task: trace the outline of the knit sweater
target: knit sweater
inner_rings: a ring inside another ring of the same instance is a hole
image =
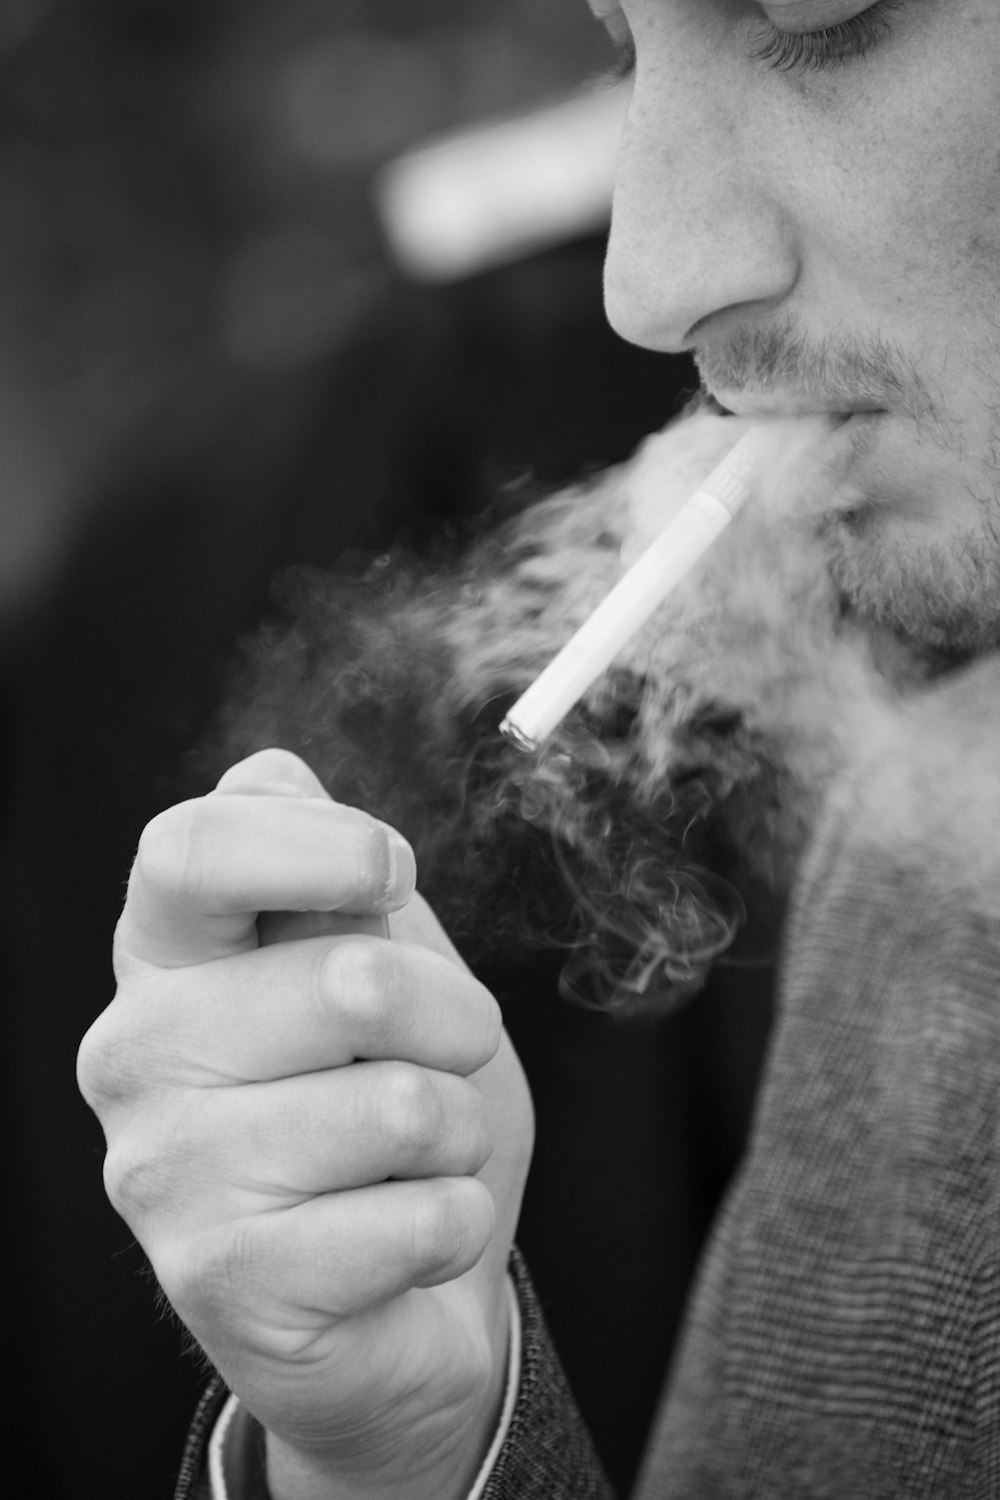
[[[748,1153],[713,1236],[636,1494],[638,1500],[990,1500],[1000,1494],[1000,664],[988,660],[888,720],[877,742],[831,793],[799,886],[787,932],[779,1014]],[[590,1458],[525,1277],[521,1277],[526,1326],[521,1390],[507,1444],[486,1493],[488,1500],[585,1500],[606,1494],[596,1461]]]

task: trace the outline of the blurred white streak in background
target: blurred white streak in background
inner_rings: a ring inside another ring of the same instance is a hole
[[[609,221],[616,155],[631,87],[627,83],[614,87],[596,86],[524,113],[436,139],[389,162],[373,180],[374,199],[391,249],[400,266],[411,276],[425,281],[446,281],[460,278],[589,232],[599,232]]]

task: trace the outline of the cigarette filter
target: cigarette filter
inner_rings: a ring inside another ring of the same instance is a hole
[[[760,467],[766,445],[764,427],[752,426],[677,513],[510,710],[501,725],[501,732],[523,749],[535,750],[550,734],[722,532],[748,498]]]

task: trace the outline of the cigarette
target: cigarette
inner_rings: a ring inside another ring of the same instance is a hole
[[[750,428],[623,576],[574,635],[511,708],[500,727],[502,733],[522,750],[537,750],[729,524],[750,495],[760,471],[766,444],[762,425]]]

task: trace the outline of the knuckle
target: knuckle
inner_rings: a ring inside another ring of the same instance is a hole
[[[492,1121],[486,1101],[477,1089],[467,1085],[465,1094],[467,1105],[468,1162],[470,1171],[478,1171],[484,1166],[492,1154],[495,1144]]]
[[[82,1040],[77,1057],[77,1080],[82,1096],[102,1120],[121,1105],[134,1106],[136,1099],[152,1094],[162,1080],[164,1058],[158,1048],[156,1035],[119,1024],[115,1018],[117,1008],[113,1006],[95,1021]]]
[[[154,1071],[150,1040],[141,1033],[136,1033],[118,1023],[116,1006],[112,1006],[96,1019],[81,1041],[77,1056],[77,1081],[83,1098],[101,1118],[122,1102],[128,1102],[151,1085]]]
[[[132,912],[127,904],[114,928],[112,951],[112,965],[114,974],[120,985],[127,983],[136,975],[140,967],[132,950]]]
[[[424,1280],[427,1284],[459,1274],[471,1266],[485,1248],[495,1220],[492,1201],[486,1189],[471,1178],[426,1181],[419,1197],[412,1224],[414,1260],[424,1268]]]
[[[343,1031],[370,1051],[375,1050],[385,1041],[397,997],[397,978],[394,960],[388,943],[374,939],[348,937],[337,940],[320,960],[317,990],[318,1000],[326,1022]]]
[[[442,960],[447,966],[448,983],[454,996],[454,1010],[456,1025],[448,1026],[442,1038],[451,1045],[454,1070],[463,1074],[470,1074],[487,1065],[497,1053],[503,1035],[503,1022],[500,1007],[490,991],[470,973],[462,975],[459,990],[454,989],[455,980],[454,967],[449,960]]]
[[[148,823],[140,836],[132,872],[132,880],[138,880],[153,891],[177,898],[199,882],[199,827],[205,816],[205,799],[177,804],[161,812]]]
[[[106,1195],[114,1208],[126,1220],[130,1220],[131,1186],[133,1175],[133,1164],[126,1160],[126,1153],[119,1147],[109,1147],[105,1156],[103,1171],[103,1178]]]
[[[249,1223],[241,1221],[226,1226],[224,1230],[196,1236],[176,1236],[161,1246],[154,1262],[157,1277],[171,1304],[192,1328],[211,1328],[227,1320],[233,1310],[246,1302],[257,1264],[256,1241]]]
[[[161,1162],[146,1150],[138,1150],[130,1141],[116,1140],[109,1144],[104,1163],[104,1186],[113,1208],[132,1226],[140,1225],[152,1215],[163,1200],[167,1185],[167,1175]]]
[[[126,1124],[110,1131],[104,1167],[105,1189],[114,1207],[131,1225],[177,1223],[179,1209],[191,1213],[212,1200],[212,1186],[218,1180],[213,1173],[218,1148],[214,1140],[210,1151],[206,1153],[204,1128],[197,1105],[188,1098],[173,1101],[167,1108],[137,1110],[133,1104],[122,1114]]]
[[[222,780],[237,775],[243,775],[248,781],[256,776],[265,787],[275,780],[283,781],[291,785],[301,785],[304,796],[314,791],[317,785],[317,779],[300,756],[282,746],[268,746],[254,752],[229,768]]]
[[[431,1275],[446,1272],[460,1257],[466,1234],[464,1216],[449,1182],[441,1181],[427,1184],[419,1199],[413,1222],[413,1244],[415,1260]]]
[[[117,1093],[117,1070],[110,1065],[111,1049],[106,1039],[108,1024],[105,1013],[94,1022],[83,1037],[78,1050],[76,1064],[76,1074],[79,1090],[90,1107],[98,1113],[103,1104]]]
[[[482,1023],[481,1042],[481,1061],[480,1065],[484,1066],[493,1059],[499,1048],[503,1032],[503,1020],[501,1008],[496,999],[484,985],[476,981],[478,996],[481,1008]]]
[[[439,1143],[444,1133],[444,1110],[438,1091],[429,1075],[417,1066],[401,1062],[393,1062],[383,1066],[379,1094],[379,1130],[386,1145],[395,1152],[405,1149],[408,1154],[420,1155],[432,1151]]]

